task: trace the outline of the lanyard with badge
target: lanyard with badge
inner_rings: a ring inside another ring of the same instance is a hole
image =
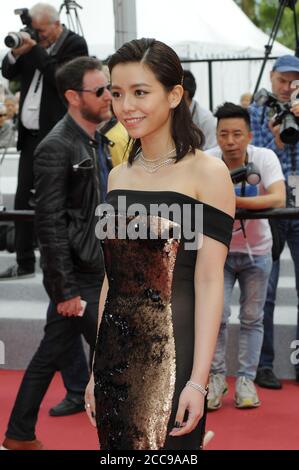
[[[240,228],[237,229],[232,232],[236,232],[241,229],[244,239],[249,258],[250,258],[251,262],[254,263],[254,259],[252,253],[252,251],[247,238],[244,219],[240,219]],[[244,178],[241,183],[241,191],[240,193],[241,197],[245,197],[246,193],[246,181]],[[248,164],[248,154],[246,153],[244,164],[245,168]],[[224,159],[222,154],[222,160],[226,163]]]

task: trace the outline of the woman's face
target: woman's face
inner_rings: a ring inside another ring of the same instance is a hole
[[[114,67],[111,74],[111,83],[112,103],[114,112],[117,118],[126,128],[130,136],[135,139],[148,137],[163,129],[169,130],[171,123],[171,111],[174,107],[174,92],[167,92],[160,82],[156,78],[153,72],[144,64],[137,62],[129,62],[131,63],[119,64]]]

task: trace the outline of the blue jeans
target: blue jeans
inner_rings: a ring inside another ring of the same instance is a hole
[[[229,253],[225,264],[224,275],[224,306],[221,324],[217,341],[216,348],[211,368],[212,373],[227,374],[225,358],[227,338],[227,328],[231,311],[230,307],[232,291],[236,281],[238,278],[241,293],[240,300],[240,314],[239,312],[240,326],[238,360],[239,365],[237,375],[240,376],[245,376],[251,380],[255,379],[263,338],[263,309],[266,296],[268,281],[272,265],[272,257],[271,253],[260,256],[253,256],[253,262],[250,258],[248,254],[238,253]]]
[[[273,368],[274,354],[273,320],[280,266],[279,259],[273,263],[273,265],[268,286],[266,302],[264,308],[264,337],[259,364],[259,368]],[[294,265],[297,296],[299,300],[299,220],[278,220],[277,223],[280,240],[283,246],[287,242]],[[297,301],[297,326],[296,339],[299,340],[299,309],[298,307],[299,301]],[[295,368],[297,373],[299,373],[299,364]]]

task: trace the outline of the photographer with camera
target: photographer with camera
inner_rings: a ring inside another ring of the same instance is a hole
[[[11,33],[5,38],[13,47],[5,57],[2,63],[2,74],[7,80],[20,79],[21,87],[20,108],[18,130],[18,149],[21,150],[19,164],[17,189],[15,199],[15,210],[28,210],[32,209],[33,171],[33,155],[36,148],[39,143],[66,113],[66,108],[58,94],[55,79],[55,72],[58,66],[76,57],[89,55],[85,39],[67,29],[60,23],[59,14],[53,6],[43,3],[38,3],[30,9],[29,14],[26,9],[16,10],[27,27],[17,33]],[[0,280],[34,276],[35,268],[35,258],[34,251],[35,243],[34,224],[31,222],[15,221],[16,235],[15,243],[17,258],[17,265],[12,266],[0,274]]]
[[[263,338],[263,310],[269,277],[272,265],[272,238],[268,220],[262,219],[235,221],[232,239],[224,270],[224,308],[209,380],[208,410],[216,410],[222,406],[222,397],[227,391],[225,355],[226,351],[227,327],[230,315],[231,298],[234,285],[238,279],[241,292],[240,303],[240,326],[237,379],[235,389],[235,407],[240,408],[256,408],[260,403],[254,384]],[[237,208],[256,210],[285,207],[285,191],[284,178],[278,159],[273,151],[249,145],[252,138],[249,113],[246,109],[232,103],[226,103],[217,109],[215,116],[218,120],[217,129],[218,147],[205,152],[223,159],[230,171],[235,187]]]
[[[287,206],[292,208],[295,204],[294,197],[292,191],[294,175],[299,175],[299,133],[295,126],[299,116],[299,101],[292,101],[292,94],[296,95],[296,89],[293,82],[299,79],[299,58],[289,55],[285,55],[278,58],[274,64],[270,77],[272,86],[272,97],[261,106],[257,103],[253,103],[249,109],[253,134],[253,144],[260,147],[265,147],[274,151],[279,159],[286,182],[287,196]],[[279,276],[279,257],[287,241],[295,267],[296,287],[299,305],[299,221],[295,219],[291,220],[285,219],[274,219],[279,238],[278,251],[275,257],[269,281],[266,302],[264,308],[264,337],[260,360],[256,379],[256,383],[262,387],[273,389],[279,389],[283,386],[273,372],[274,351],[273,330],[273,320],[277,287]],[[273,110],[273,96],[277,100],[279,107],[288,111],[278,121]],[[299,381],[299,366],[296,365],[296,380]],[[297,334],[295,338],[299,339],[299,324],[297,324]],[[292,137],[287,144],[288,136]]]

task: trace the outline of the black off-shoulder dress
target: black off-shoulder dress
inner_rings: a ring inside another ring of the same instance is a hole
[[[194,342],[194,274],[197,250],[186,248],[186,234],[182,226],[191,218],[190,228],[195,226],[196,214],[202,214],[202,233],[228,246],[231,238],[233,219],[221,211],[181,193],[166,191],[114,190],[108,193],[106,202],[115,210],[105,219],[107,236],[103,242],[106,272],[110,284],[96,346],[94,366],[96,408],[96,419],[101,449],[118,450],[200,449],[204,434],[206,412],[193,432],[181,437],[170,437],[169,432],[174,426],[180,393],[189,379],[192,370]],[[184,215],[181,219],[181,240],[176,236],[177,222],[170,213],[168,218],[152,212],[153,204],[179,207]],[[128,238],[129,231],[139,233],[139,239]],[[131,215],[122,210],[131,207],[136,204]],[[146,211],[133,216],[135,210],[141,212],[140,206]],[[128,231],[124,238],[124,228]],[[114,229],[115,237],[111,235]]]

